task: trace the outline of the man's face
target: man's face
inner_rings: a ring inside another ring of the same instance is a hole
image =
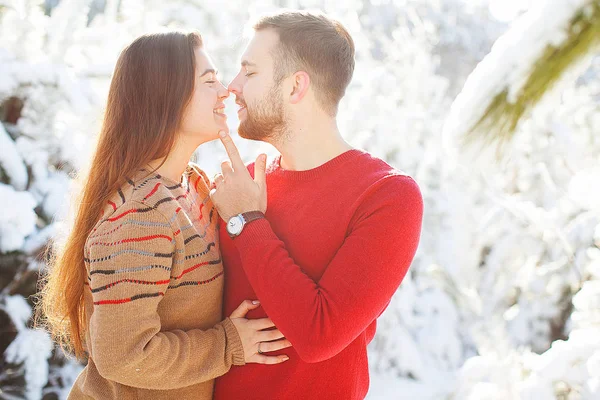
[[[237,103],[240,107],[238,114],[240,122],[238,132],[241,137],[253,140],[262,140],[275,139],[281,136],[286,129],[284,106],[280,85],[275,81],[274,66],[272,51],[278,43],[279,39],[277,33],[269,29],[255,32],[242,57],[240,71],[228,87],[229,91],[235,94]]]

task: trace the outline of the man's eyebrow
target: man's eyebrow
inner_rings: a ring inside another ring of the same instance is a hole
[[[200,77],[202,77],[210,73],[214,73],[216,76],[218,73],[218,71],[214,69],[206,69],[201,75]]]
[[[249,62],[251,61],[246,60],[242,60],[241,65],[241,66],[245,67],[246,66],[252,66],[252,67],[256,66],[256,64]]]

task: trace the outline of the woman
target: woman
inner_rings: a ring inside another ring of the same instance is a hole
[[[269,319],[245,320],[246,311],[259,306],[247,300],[228,318],[222,321],[223,269],[219,252],[217,215],[209,196],[209,182],[202,170],[187,163],[197,146],[217,138],[219,130],[227,129],[223,100],[229,95],[221,83],[197,33],[164,33],[140,37],[127,47],[119,57],[111,83],[103,125],[88,176],[84,180],[73,229],[65,245],[53,258],[43,291],[41,307],[55,339],[82,358],[86,352],[89,362],[74,384],[68,399],[211,399],[214,378],[227,372],[231,366],[250,362],[272,364],[287,360],[286,356],[269,357],[260,353],[260,342],[275,341],[277,350],[291,345],[274,326]]]

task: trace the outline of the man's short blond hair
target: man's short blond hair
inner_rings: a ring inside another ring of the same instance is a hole
[[[337,113],[338,106],[352,78],[355,64],[354,58],[355,54],[354,42],[348,32],[341,23],[322,14],[303,11],[286,11],[262,17],[253,26],[255,31],[267,29],[273,29],[279,36],[279,42],[273,54],[275,80],[279,83],[286,77],[298,71],[304,71],[309,74],[317,100],[328,114],[334,117]]]

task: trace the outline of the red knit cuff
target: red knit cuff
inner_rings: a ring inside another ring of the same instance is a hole
[[[233,240],[237,248],[240,252],[251,248],[260,242],[266,240],[279,240],[273,231],[270,224],[266,218],[262,218],[257,220],[256,220],[249,223],[245,226],[241,234]]]

